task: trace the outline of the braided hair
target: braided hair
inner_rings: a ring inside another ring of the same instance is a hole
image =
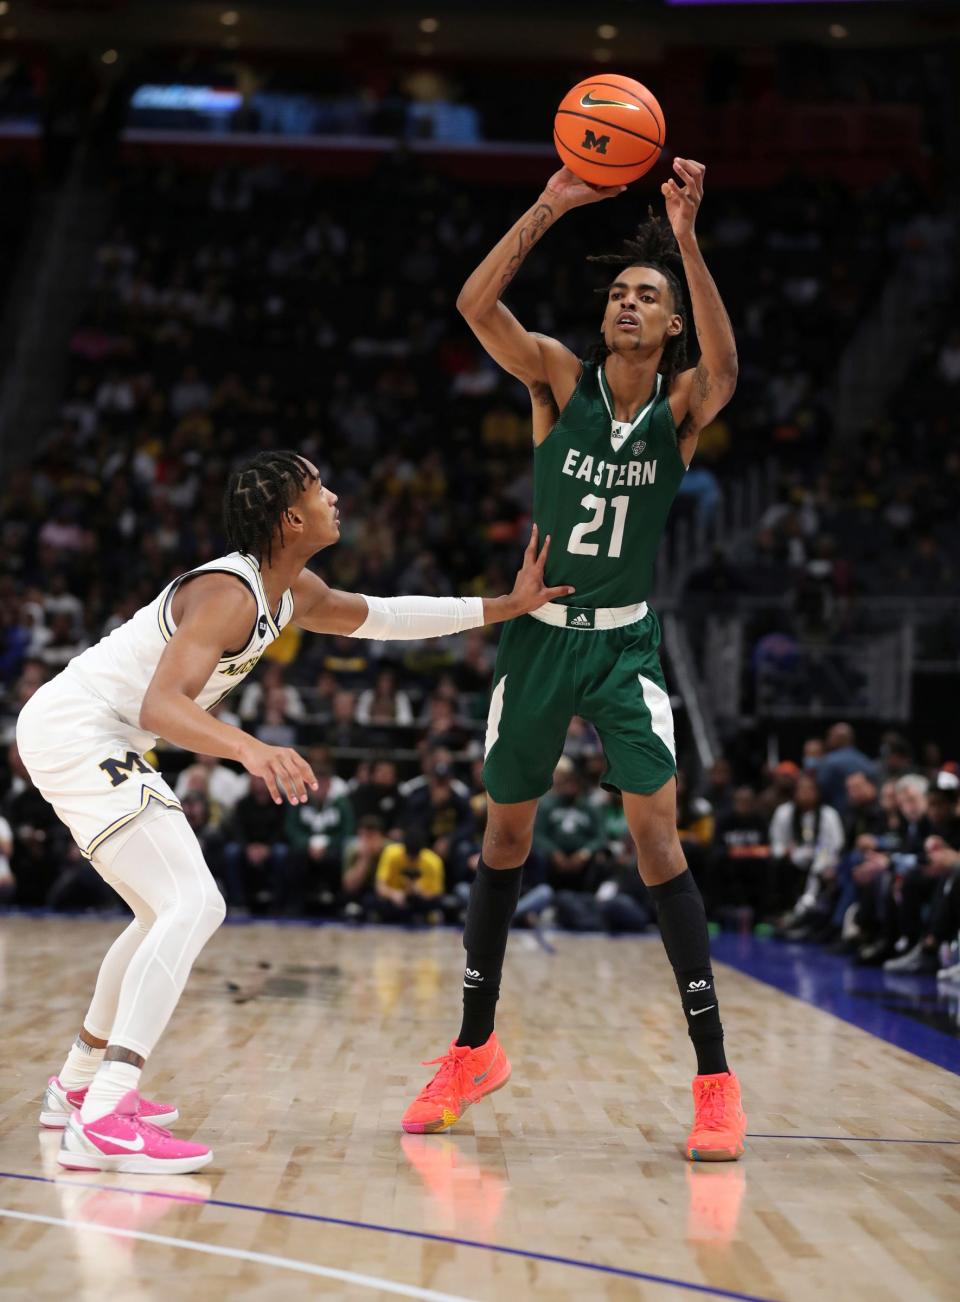
[[[318,478],[293,451],[279,450],[261,453],[236,468],[230,476],[223,500],[223,522],[228,541],[235,550],[271,561],[273,539],[278,530],[282,544],[284,516],[310,480]]]
[[[634,237],[622,241],[622,252],[588,256],[588,262],[617,267],[618,272],[632,266],[642,265],[659,271],[667,281],[673,297],[675,313],[680,316],[683,324],[680,334],[667,338],[659,368],[664,376],[667,391],[678,373],[687,367],[686,318],[684,291],[678,277],[669,264],[680,259],[675,237],[669,226],[648,207],[648,219],[639,226]],[[591,360],[601,364],[611,351],[605,341],[601,341],[592,352]],[[596,292],[606,294],[608,288],[600,288]]]

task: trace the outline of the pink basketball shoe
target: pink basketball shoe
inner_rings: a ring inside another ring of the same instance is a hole
[[[69,1090],[64,1087],[58,1077],[54,1076],[49,1079],[42,1103],[38,1123],[45,1128],[62,1129],[66,1126],[72,1111],[81,1109],[89,1087]],[[139,1103],[139,1116],[155,1125],[169,1126],[180,1118],[176,1106],[152,1101],[141,1097]]]
[[[57,1161],[64,1168],[120,1172],[138,1174],[187,1174],[207,1166],[213,1159],[212,1151],[206,1146],[176,1139],[167,1131],[145,1120],[138,1112],[140,1100],[136,1090],[129,1090],[113,1111],[85,1125],[81,1121],[79,1112],[73,1112],[65,1128]]]

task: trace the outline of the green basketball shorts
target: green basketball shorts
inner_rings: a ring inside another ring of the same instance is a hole
[[[549,604],[544,610],[555,620],[560,610],[565,624],[547,623],[529,614],[506,623],[499,646],[487,726],[484,780],[489,795],[498,803],[513,803],[540,797],[551,787],[554,769],[562,753],[570,720],[576,714],[593,724],[600,735],[607,763],[602,781],[605,787],[645,795],[659,790],[676,772],[673,718],[658,655],[661,635],[657,614],[642,604],[639,618],[617,627],[594,627],[601,616],[615,613]]]

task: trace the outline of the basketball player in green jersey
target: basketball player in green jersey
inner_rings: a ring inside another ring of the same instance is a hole
[[[466,281],[457,306],[490,356],[528,387],[533,408],[534,522],[554,539],[548,565],[549,583],[573,585],[575,593],[507,624],[499,648],[486,739],[487,828],[463,934],[467,953],[461,1032],[403,1118],[404,1130],[420,1133],[449,1129],[467,1106],[506,1083],[511,1067],[493,1029],[508,930],[519,897],[521,868],[530,850],[538,798],[549,789],[571,716],[580,715],[597,726],[607,761],[604,784],[620,790],[641,873],[656,906],[664,946],[673,967],[698,1064],[693,1086],[695,1118],[685,1149],[692,1160],[731,1160],[741,1156],[746,1125],[737,1078],[726,1065],[703,903],[683,855],[676,829],[676,771],[671,710],[657,653],[660,640],[658,617],[646,606],[660,534],[701,432],[734,393],[738,366],[732,325],[697,244],[694,221],[703,195],[704,165],[677,157],[673,177],[662,186],[670,230],[652,215],[620,253],[593,260],[614,265],[595,359],[583,363],[557,340],[527,332],[500,300],[529,252],[555,222],[572,208],[614,197],[626,187],[595,189],[564,168]],[[685,366],[687,326],[682,288],[669,264],[680,253],[701,354],[696,366]]]

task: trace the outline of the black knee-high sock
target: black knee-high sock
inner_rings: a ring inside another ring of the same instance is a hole
[[[463,992],[463,1021],[456,1044],[477,1047],[485,1043],[493,1031],[502,968],[510,925],[519,899],[522,868],[495,870],[487,866],[481,857],[471,890],[462,942],[467,953]]]
[[[688,1031],[697,1055],[698,1074],[713,1074],[727,1071],[722,1029],[710,958],[708,928],[702,899],[691,872],[687,869],[675,878],[648,889],[655,904],[664,947],[675,973],[688,1026]]]

